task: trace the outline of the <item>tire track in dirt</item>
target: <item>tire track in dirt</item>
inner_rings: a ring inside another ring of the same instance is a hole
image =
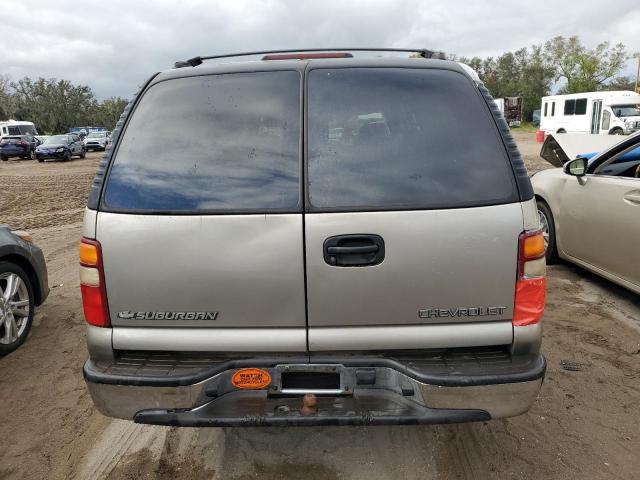
[[[95,153],[87,155],[87,159],[63,163],[56,162],[43,164],[31,161],[3,162],[0,166],[0,223],[6,223],[17,229],[29,229],[63,225],[77,222],[81,216],[100,155]]]
[[[143,450],[159,456],[162,451],[165,440],[166,429],[159,427],[150,427],[123,420],[113,420],[93,445],[93,447],[83,460],[85,463],[82,467],[77,478],[82,479],[97,479],[106,478],[127,455],[135,454]]]

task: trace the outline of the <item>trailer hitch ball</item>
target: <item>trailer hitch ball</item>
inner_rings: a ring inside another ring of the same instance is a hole
[[[303,398],[303,406],[301,411],[303,415],[312,415],[317,413],[317,398],[314,394],[308,393]]]

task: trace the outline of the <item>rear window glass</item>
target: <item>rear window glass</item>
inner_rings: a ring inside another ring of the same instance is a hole
[[[379,68],[312,69],[309,79],[308,161],[309,183],[309,203],[315,209],[404,209],[449,208],[485,205],[518,201],[514,176],[496,126],[485,103],[469,80],[461,74],[447,70]]]
[[[104,204],[110,209],[188,212],[199,211],[283,211],[300,209],[300,158],[300,74],[289,71],[201,76],[164,81],[153,86],[144,94],[129,121],[114,160],[105,189]]]

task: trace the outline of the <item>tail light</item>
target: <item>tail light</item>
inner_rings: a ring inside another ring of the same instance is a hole
[[[86,322],[91,325],[101,327],[110,327],[110,318],[108,308],[103,268],[101,247],[98,241],[85,238],[82,238],[80,245],[80,282],[84,314]]]
[[[546,268],[544,238],[541,231],[526,231],[520,234],[519,239],[518,270],[516,284],[514,313],[512,322],[514,326],[525,326],[535,324],[540,321],[544,311],[546,288]]]

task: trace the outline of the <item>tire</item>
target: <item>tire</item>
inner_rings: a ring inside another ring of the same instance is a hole
[[[556,133],[561,134],[565,134],[566,132],[567,131],[563,129],[559,129]]]
[[[6,156],[2,155],[0,155],[0,161],[6,161],[9,159]]]
[[[72,159],[72,155],[71,151],[68,151],[65,155],[64,159],[65,163],[66,161],[70,161]]]
[[[83,149],[82,149],[80,154],[80,158],[83,159],[86,157],[86,151]]]
[[[36,159],[35,152],[36,151],[32,150],[30,152],[29,158],[30,160],[34,160]]]
[[[624,133],[622,129],[620,128],[614,128],[608,133],[611,135],[623,135]]]
[[[37,158],[37,161],[40,163],[44,162],[44,159],[42,158]]]
[[[34,314],[34,290],[28,276],[22,268],[13,263],[0,261],[0,289],[3,293],[0,302],[0,357],[17,349],[26,340],[32,325]],[[17,285],[15,293],[11,297],[7,297],[8,293],[7,286]],[[11,306],[9,302],[13,303],[22,302],[20,306]],[[11,333],[7,333],[7,328],[11,328]],[[18,284],[12,283],[19,279]],[[14,312],[20,312],[19,316]],[[22,304],[27,301],[27,305]],[[11,314],[12,322],[9,316]]]
[[[557,251],[557,246],[555,230],[555,225],[553,215],[547,203],[541,199],[537,199],[537,207],[543,234],[546,232],[545,238],[546,248],[545,255],[547,264],[552,264],[557,263],[559,259]]]

